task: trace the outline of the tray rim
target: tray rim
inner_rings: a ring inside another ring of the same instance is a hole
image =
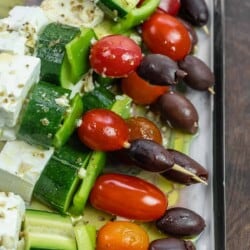
[[[214,32],[213,36],[214,48],[213,52],[214,62],[214,66],[215,82],[217,83],[214,87],[215,92],[214,99],[213,128],[213,192],[214,226],[215,250],[226,250],[226,223],[225,216],[226,218],[225,195],[225,94],[225,49],[224,43],[225,31],[225,24],[224,20],[225,16],[224,0],[214,0]]]

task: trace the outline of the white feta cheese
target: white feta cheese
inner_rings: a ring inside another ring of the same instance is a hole
[[[45,15],[41,8],[33,6],[32,7],[22,6],[15,6],[9,13],[8,17],[0,20],[0,51],[10,51],[16,54],[22,55],[26,54],[31,55],[34,53],[36,41],[37,41],[38,35],[43,27],[49,23],[48,19]]]
[[[42,8],[49,19],[54,22],[58,22],[78,27],[82,26],[90,28],[94,27],[103,21],[104,15],[103,11],[97,6],[93,0],[86,0],[82,1],[76,0],[63,0],[65,1],[57,0],[44,0],[41,5],[41,9]]]
[[[38,82],[40,73],[40,59],[35,57],[27,56],[22,56],[4,53],[0,53],[0,128],[3,128],[5,126],[10,127],[14,127],[17,123],[18,118],[24,101],[32,85]]]
[[[12,250],[17,249],[18,245],[19,238],[19,234],[21,229],[21,225],[24,218],[25,210],[25,204],[21,197],[12,193],[10,193],[0,192],[0,245],[0,249],[3,250]]]
[[[25,201],[30,202],[32,194],[34,187],[44,168],[47,164],[53,154],[54,150],[55,149],[51,148],[46,150],[38,147],[33,146],[22,141],[7,141],[0,153],[0,177],[1,175],[0,190],[6,191],[13,192],[20,195]]]

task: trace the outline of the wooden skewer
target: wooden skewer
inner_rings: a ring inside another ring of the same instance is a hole
[[[172,168],[174,170],[181,173],[188,175],[192,177],[192,179],[196,180],[198,182],[202,183],[206,185],[208,185],[206,181],[202,180],[201,178],[189,171],[182,167],[177,164],[174,164]]]
[[[205,25],[203,26],[202,27],[202,28],[207,35],[209,35],[209,31],[207,26]]]
[[[215,92],[213,88],[211,87],[208,88],[208,92],[209,92],[213,95],[215,95]]]

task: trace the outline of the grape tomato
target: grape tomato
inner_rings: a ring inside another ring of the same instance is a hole
[[[109,222],[104,225],[98,232],[97,239],[97,250],[147,250],[149,245],[149,238],[146,231],[141,227],[133,222],[125,221],[112,221],[114,222]]]
[[[120,116],[113,112],[109,110],[99,108],[101,109],[93,109],[88,111],[83,115],[81,124],[78,130],[78,135],[80,139],[85,145],[94,150],[110,151],[115,150],[121,149],[128,140],[128,128],[124,120]]]
[[[116,78],[125,77],[130,73],[135,70],[135,69],[139,64],[141,60],[142,56],[141,49],[133,40],[123,35],[110,35],[102,38],[96,42],[94,44],[91,49],[90,54],[90,63],[93,70],[100,74],[108,77],[112,77]]]
[[[91,192],[90,197],[90,202],[93,207],[112,214],[130,219],[144,221],[153,221],[162,216],[167,208],[167,199],[165,195],[162,191],[152,184],[144,180],[137,177],[121,174],[104,174],[98,178]]]
[[[177,18],[170,15],[164,13],[156,12],[145,22],[143,23],[142,28],[142,37],[144,42],[151,52],[165,55],[171,58],[176,61],[183,59],[186,55],[190,53],[192,45],[188,31],[185,27]]]

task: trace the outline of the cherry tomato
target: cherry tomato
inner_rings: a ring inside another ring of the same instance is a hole
[[[164,13],[156,12],[142,25],[142,36],[143,40],[146,45],[153,53],[157,53],[165,55],[177,61],[182,59],[190,52],[191,48],[191,42],[188,31],[182,23],[176,18],[170,15]]]
[[[160,10],[170,15],[173,15],[174,16],[178,14],[180,7],[181,3],[180,5],[180,0],[161,0],[159,5],[158,8]]]
[[[96,208],[112,214],[124,217],[130,219],[145,221],[151,221],[161,217],[164,213],[167,207],[167,199],[163,192],[151,183],[147,182],[142,179],[132,176],[121,174],[104,174],[98,178],[91,192],[90,197],[90,202],[92,206]]]
[[[154,101],[168,90],[168,86],[160,86],[152,85],[138,76],[137,72],[132,72],[127,78],[123,78],[121,82],[121,87],[123,92],[132,98],[134,102],[138,104],[147,105],[153,103]]]
[[[78,135],[80,139],[85,145],[94,150],[110,151],[119,149],[123,148],[124,144],[128,141],[128,128],[124,120],[120,116],[113,112],[109,110],[105,109],[93,109],[88,111],[83,115],[81,124],[78,130]]]
[[[129,141],[142,138],[155,141],[156,142],[160,144],[162,144],[162,137],[161,133],[159,129],[153,122],[146,118],[142,117],[133,117],[126,120],[126,121],[129,131]]]
[[[131,39],[125,36],[121,35],[110,35],[105,37],[104,37],[98,41],[92,46],[90,54],[90,63],[92,68],[98,73],[104,75],[108,77],[126,77],[130,72],[134,71],[139,64],[142,58],[141,48]]]
[[[108,222],[98,231],[97,238],[97,245],[96,249],[99,250],[147,250],[149,245],[149,239],[148,235],[145,230],[138,225],[132,222],[124,221],[116,221],[112,222]]]

